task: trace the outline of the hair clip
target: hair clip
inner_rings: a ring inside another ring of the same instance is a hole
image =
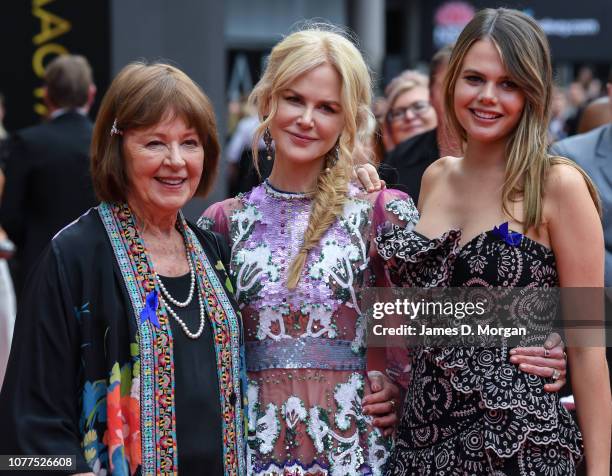
[[[110,133],[111,137],[114,135],[123,135],[123,131],[117,128],[117,119],[115,118],[111,128]]]

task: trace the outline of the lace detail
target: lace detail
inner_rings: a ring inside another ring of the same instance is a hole
[[[213,205],[205,215],[215,219],[214,230],[226,234],[231,246],[230,273],[234,279],[245,330],[245,347],[249,381],[248,474],[335,475],[381,475],[388,454],[387,443],[380,432],[373,427],[371,418],[362,414],[361,400],[365,393],[365,356],[366,330],[359,293],[363,287],[375,285],[377,277],[384,278],[382,263],[374,251],[372,240],[381,222],[390,221],[402,224],[398,216],[385,208],[386,201],[406,197],[403,193],[391,190],[369,195],[349,183],[347,199],[340,215],[324,234],[317,246],[309,252],[297,287],[290,291],[286,288],[289,266],[301,246],[308,223],[312,201],[309,194],[295,194],[278,191],[267,182],[244,195]]]
[[[278,438],[280,433],[280,422],[278,416],[278,409],[274,404],[270,403],[262,409],[259,399],[259,386],[256,382],[250,381],[248,385],[248,389],[247,393],[249,401],[248,410],[248,443],[250,448],[256,448],[260,453],[265,454],[271,453]]]
[[[309,436],[318,454],[328,460],[327,464],[317,462],[317,466],[326,474],[341,476],[346,475],[360,475],[367,462],[361,441],[367,438],[372,474],[381,475],[387,455],[387,450],[380,430],[369,430],[370,417],[366,417],[360,410],[360,401],[363,396],[364,378],[357,373],[352,373],[347,382],[336,385],[334,396],[338,411],[332,419],[326,410],[318,406],[307,409],[302,399],[296,396],[290,396],[281,407],[279,419],[278,408],[270,402],[262,412],[260,401],[260,388],[256,382],[249,382],[248,394],[249,398],[249,464],[253,474],[271,474],[254,469],[263,467],[257,455],[266,455],[271,452],[280,435],[281,418],[284,424],[284,443],[287,449],[298,446],[305,436]],[[295,474],[311,474],[302,466],[302,471]],[[268,472],[271,467],[280,468],[275,463],[266,467]],[[284,474],[281,469],[278,474]],[[330,468],[327,474],[326,467]]]
[[[419,215],[418,211],[414,205],[414,203],[411,198],[406,200],[402,199],[396,199],[388,202],[386,206],[386,210],[391,212],[395,215],[401,220],[405,222],[410,225],[416,225],[419,219]]]
[[[213,219],[205,216],[201,216],[198,220],[197,222],[197,226],[201,229],[206,231],[209,230],[213,229],[215,222]]]
[[[506,345],[491,347],[481,340],[482,347],[439,347],[427,346],[417,349],[412,371],[412,382],[407,395],[397,443],[393,451],[391,474],[436,474],[447,471],[451,474],[491,474],[498,470],[500,475],[511,469],[519,474],[571,474],[581,457],[581,439],[579,431],[568,412],[561,406],[557,395],[544,392],[545,380],[519,371],[515,365],[509,363],[509,349]],[[558,286],[554,256],[550,250],[526,237],[517,244],[510,244],[492,232],[482,233],[459,248],[460,232],[451,231],[431,241],[421,235],[395,227],[383,230],[377,241],[378,252],[386,259],[396,283],[421,287],[442,286],[465,287],[467,292],[487,293],[489,289],[531,288],[522,293],[509,294],[495,305],[506,306],[517,321],[530,322],[530,327],[539,330],[539,335],[520,345],[540,345],[550,332],[556,311],[555,299],[541,299],[537,289]],[[546,470],[552,463],[551,455],[567,460],[566,464]]]
[[[278,281],[279,277],[279,268],[273,263],[271,251],[267,245],[263,244],[249,249],[244,248],[239,250],[232,259],[236,270],[236,299],[238,300],[242,297],[244,300],[248,300],[254,296],[256,296],[263,286],[262,278],[266,277],[270,282]]]
[[[461,235],[458,230],[451,230],[438,238],[430,240],[415,232],[392,224],[387,224],[375,239],[378,252],[383,259],[387,260],[391,278],[395,284],[410,287],[425,287],[448,286],[452,264],[459,254],[459,242]]]
[[[288,200],[301,200],[308,199],[313,193],[288,192],[282,191],[277,189],[269,183],[269,179],[265,179],[262,186],[265,191],[269,196],[277,199]]]

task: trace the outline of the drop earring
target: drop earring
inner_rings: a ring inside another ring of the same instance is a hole
[[[327,163],[325,170],[326,173],[329,173],[334,166],[338,163],[339,157],[339,144],[337,143],[333,149],[333,152],[330,154],[328,154]]]
[[[266,157],[268,161],[272,161],[273,160],[272,153],[273,150],[272,145],[272,137],[268,127],[265,131],[263,137],[263,139],[265,144],[266,152],[267,156]]]

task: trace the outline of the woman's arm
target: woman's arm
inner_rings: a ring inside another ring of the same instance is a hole
[[[224,201],[215,203],[209,206],[203,213],[197,222],[197,225],[200,229],[213,231],[222,235],[229,241],[229,222],[228,224],[226,209],[237,200],[233,199],[229,199]]]
[[[599,322],[598,334],[603,334],[603,300],[604,244],[601,223],[583,177],[578,170],[568,165],[557,165],[552,168],[547,179],[544,207],[544,216],[547,223],[550,240],[555,255],[561,288],[585,288],[580,296],[589,298],[576,300],[575,290],[563,291],[572,293],[572,299],[564,309],[564,321],[582,319]],[[569,362],[572,375],[572,387],[576,403],[578,420],[583,436],[587,471],[589,475],[609,475],[612,416],[612,399],[603,343],[589,342],[577,346],[573,339],[576,335],[575,329],[567,328]],[[591,298],[594,289],[601,290],[602,297],[601,304]]]

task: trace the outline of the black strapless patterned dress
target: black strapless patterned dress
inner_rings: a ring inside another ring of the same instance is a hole
[[[499,345],[494,347],[422,347],[415,349],[411,380],[404,404],[403,414],[387,469],[388,475],[548,475],[573,475],[581,456],[581,435],[570,414],[560,405],[558,397],[543,390],[546,379],[520,372],[516,366],[509,363],[509,346]],[[400,286],[423,287],[441,286],[464,287],[542,288],[559,286],[554,256],[550,249],[526,237],[518,235],[519,243],[510,244],[492,231],[484,232],[459,248],[460,232],[453,230],[436,239],[429,239],[419,234],[393,226],[382,231],[377,240],[378,251],[387,261],[392,279]],[[532,334],[520,345],[541,345],[551,330],[554,319],[549,317],[545,322],[537,322],[538,336]]]

